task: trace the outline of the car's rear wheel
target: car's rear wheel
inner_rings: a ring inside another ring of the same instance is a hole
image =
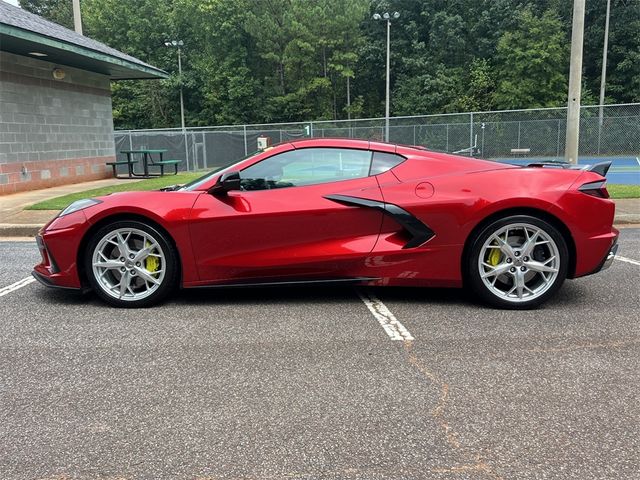
[[[96,294],[109,304],[119,307],[144,307],[156,304],[165,298],[175,284],[177,268],[177,256],[174,248],[167,236],[151,226],[139,221],[117,221],[99,229],[90,239],[85,254],[85,271],[92,287]]]
[[[537,217],[526,215],[516,215],[500,219],[491,223],[482,230],[473,244],[467,263],[467,277],[472,288],[481,299],[492,305],[504,308],[522,309],[535,308],[549,299],[560,287],[566,278],[569,259],[567,245],[561,233],[551,224]]]

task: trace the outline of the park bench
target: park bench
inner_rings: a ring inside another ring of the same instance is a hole
[[[149,149],[145,148],[135,150],[123,150],[119,153],[126,155],[126,160],[112,162],[106,163],[113,168],[114,174],[117,178],[116,169],[117,166],[127,164],[129,168],[129,178],[148,178],[151,176],[158,176],[158,174],[149,174],[149,167],[157,166],[160,167],[160,176],[164,175],[165,167],[174,165],[174,175],[178,174],[178,165],[182,163],[182,160],[169,159],[164,160],[162,155],[168,151],[165,149]],[[140,163],[135,159],[135,155],[142,156],[143,173],[136,173],[134,169],[134,165]],[[153,155],[159,155],[159,160],[154,160]]]
[[[173,175],[177,175],[178,171],[178,165],[183,162],[180,160],[172,160],[174,159],[155,161],[150,158],[149,166],[160,166],[160,175],[163,176],[164,174],[164,170],[165,166],[169,166],[173,165],[175,170]]]
[[[128,165],[128,169],[129,177],[133,177],[133,165],[138,162],[128,159],[124,160],[117,160],[113,162],[107,162],[106,164],[107,166],[111,166],[113,170],[113,174],[115,178],[118,178],[117,174],[117,170],[116,170],[118,165]]]

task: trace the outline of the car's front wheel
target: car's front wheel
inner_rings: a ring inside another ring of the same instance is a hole
[[[481,299],[490,304],[504,308],[524,309],[537,307],[551,297],[560,287],[566,278],[568,266],[568,249],[562,234],[551,224],[539,218],[527,215],[514,215],[494,221],[482,230],[473,244],[467,260],[467,277],[472,288]]]
[[[177,270],[177,256],[174,248],[167,236],[146,223],[135,221],[117,221],[101,227],[91,238],[85,252],[85,271],[91,286],[98,296],[111,305],[119,307],[144,307],[156,304],[166,297],[174,286]]]

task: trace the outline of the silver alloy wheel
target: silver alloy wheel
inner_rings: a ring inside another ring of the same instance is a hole
[[[127,301],[136,301],[147,297],[159,288],[163,281],[165,275],[166,263],[165,255],[158,241],[150,234],[142,230],[134,228],[121,228],[109,232],[97,243],[92,255],[92,267],[95,280],[104,292],[117,299]]]
[[[515,223],[503,227],[492,234],[483,245],[478,258],[478,267],[481,279],[489,291],[499,298],[515,303],[527,302],[543,295],[556,281],[560,268],[560,256],[557,244],[547,232],[539,227],[528,223]]]

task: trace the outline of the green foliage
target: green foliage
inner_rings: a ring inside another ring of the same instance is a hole
[[[457,111],[472,111],[489,110],[494,108],[492,94],[494,90],[496,81],[494,73],[488,60],[475,58],[472,62],[467,78],[466,84],[468,87],[459,96],[457,102]]]
[[[73,30],[74,26],[72,3],[72,0],[19,0],[19,4],[23,9],[36,14]]]
[[[123,81],[112,84],[115,128],[175,127],[180,124],[179,91],[184,91],[186,124],[190,126],[334,119],[383,116],[385,100],[386,21],[373,21],[372,14],[399,11],[401,16],[391,25],[391,115],[488,110],[498,108],[527,108],[566,105],[572,6],[567,0],[237,0],[82,0],[84,34],[170,72],[170,78],[162,81]],[[613,103],[640,101],[640,0],[612,0],[606,102]],[[587,3],[584,58],[583,104],[598,102],[606,1]],[[20,0],[23,7],[67,26],[72,26],[71,0]],[[178,74],[176,49],[164,47],[165,40],[183,39],[182,57],[183,75]]]
[[[499,40],[496,53],[498,82],[494,96],[496,108],[503,109],[526,108],[561,106],[566,103],[568,47],[560,18],[553,11],[547,11],[540,17],[535,16],[529,9],[521,12],[517,26],[514,30],[505,32]]]
[[[357,60],[357,48],[362,40],[357,27],[365,13],[368,4],[359,0],[327,0],[312,2],[305,0],[271,0],[262,2],[254,2],[248,12],[245,27],[251,34],[260,61],[257,71],[264,100],[263,111],[265,121],[293,121],[311,118],[322,119],[334,119],[342,109],[338,103],[346,104],[346,78],[354,78],[354,66]]]
[[[606,95],[605,101],[609,103],[640,102],[640,0],[611,0],[611,6]],[[586,84],[596,97],[599,95],[602,60],[602,46],[603,42],[606,10],[606,2],[587,2],[585,42],[585,55],[587,59],[585,63]]]

